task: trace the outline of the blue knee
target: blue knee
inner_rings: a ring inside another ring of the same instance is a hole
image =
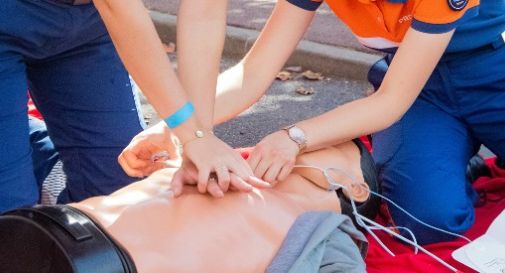
[[[441,204],[439,210],[429,210],[419,207],[419,209],[409,210],[412,215],[425,223],[442,230],[445,231],[457,234],[463,234],[474,224],[474,212],[471,206],[466,209],[457,208],[446,204]],[[398,226],[403,226],[409,229],[416,237],[417,242],[420,244],[426,244],[435,243],[443,241],[451,241],[458,238],[457,237],[441,231],[426,226],[418,222],[397,209],[392,209],[390,205],[390,210],[395,223]],[[401,233],[408,238],[411,236],[405,232]]]
[[[474,222],[474,210],[473,205],[476,198],[476,194],[469,183],[467,182],[463,172],[459,175],[448,176],[443,172],[434,170],[430,173],[417,170],[404,170],[388,171],[389,175],[382,176],[383,189],[385,195],[393,200],[416,218],[430,225],[443,230],[458,234],[462,234],[470,228]],[[455,236],[425,226],[392,205],[388,205],[394,222],[398,226],[403,226],[411,230],[420,244],[426,244],[457,239]],[[395,184],[391,179],[393,176]]]

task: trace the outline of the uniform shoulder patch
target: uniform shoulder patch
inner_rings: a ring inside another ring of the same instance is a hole
[[[458,11],[463,10],[466,6],[468,4],[469,0],[447,0],[448,2],[449,7],[453,10]]]

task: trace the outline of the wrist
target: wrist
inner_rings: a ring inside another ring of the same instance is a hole
[[[195,109],[194,104],[188,101],[183,105],[176,111],[169,116],[164,119],[165,122],[170,129],[174,129],[180,126],[185,123],[193,117],[194,117],[195,113]]]
[[[287,135],[290,140],[291,141],[298,146],[298,153],[301,153],[306,149],[307,145],[307,140],[306,135],[304,130],[299,127],[295,124],[294,125],[288,126],[284,128],[283,129],[283,130]]]
[[[284,135],[285,142],[289,144],[290,147],[293,147],[293,151],[296,151],[296,155],[298,155],[302,153],[302,151],[300,147],[296,142],[291,139],[287,131],[285,130],[281,130],[278,132]]]
[[[214,137],[214,134],[212,130],[202,130],[198,129],[193,132],[192,136],[186,139],[180,141],[180,144],[181,148],[184,148],[187,144],[201,140],[207,139],[211,137]]]
[[[192,117],[182,125],[172,129],[167,129],[172,131],[180,141],[182,143],[184,143],[191,139],[195,138],[195,132],[199,130],[201,130],[202,127],[196,119],[195,117]]]

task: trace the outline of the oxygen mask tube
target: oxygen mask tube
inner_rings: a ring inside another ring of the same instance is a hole
[[[328,183],[328,191],[335,191],[342,188],[348,195],[357,224],[367,231],[388,254],[395,257],[395,255],[378,237],[374,232],[374,230],[380,230],[414,247],[414,253],[417,254],[419,250],[435,260],[453,272],[460,273],[461,272],[434,254],[418,244],[414,233],[406,227],[394,227],[396,229],[400,229],[406,231],[413,239],[409,239],[400,234],[394,232],[392,227],[386,227],[360,214],[357,209],[353,196],[353,192],[346,186],[336,182],[330,174],[330,171],[341,173],[351,181],[351,187],[359,187],[371,194],[376,196],[384,200],[395,207],[420,224],[428,228],[447,234],[463,239],[471,243],[471,240],[465,236],[444,230],[428,224],[417,218],[390,199],[378,193],[371,190],[366,186],[358,182],[354,176],[339,168],[327,168],[325,169],[314,166],[304,165],[295,165],[294,168],[307,168],[316,169],[322,172]]]

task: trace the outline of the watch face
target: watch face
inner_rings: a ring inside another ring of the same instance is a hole
[[[305,143],[306,142],[305,138],[305,134],[303,130],[297,127],[293,127],[289,129],[289,133],[292,139],[296,142],[301,145]]]

